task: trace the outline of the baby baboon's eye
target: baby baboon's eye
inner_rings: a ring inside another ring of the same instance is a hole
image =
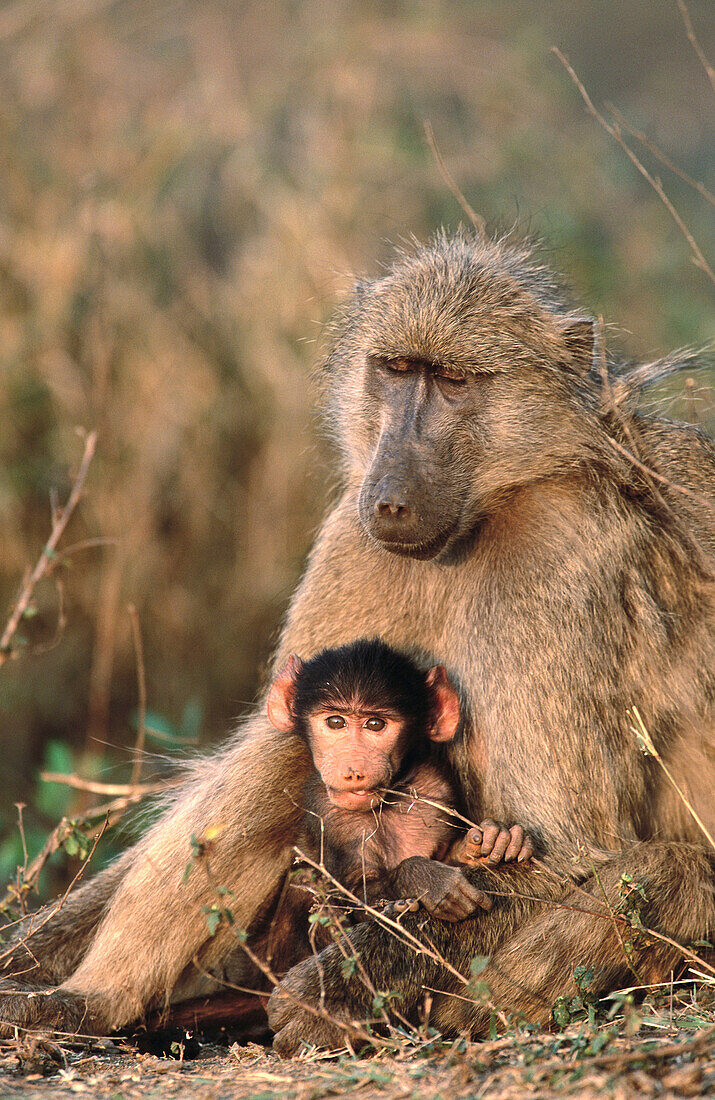
[[[364,728],[372,732],[380,732],[386,727],[386,723],[383,719],[376,717],[371,717],[364,724]]]
[[[325,720],[326,725],[331,729],[340,729],[346,727],[346,721],[344,717],[338,714],[328,716]]]

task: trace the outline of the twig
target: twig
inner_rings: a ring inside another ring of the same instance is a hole
[[[610,436],[608,436],[609,443],[645,475],[688,497],[709,508],[713,507],[712,502],[701,495],[668,479],[642,463],[627,448],[620,444]]]
[[[36,585],[52,569],[57,545],[81,496],[88,470],[96,448],[97,432],[92,430],[87,437],[82,461],[68,500],[64,507],[53,513],[51,534],[43,549],[36,565],[26,582],[11,614],[0,640],[0,668],[11,654],[11,644],[19,624],[29,605]]]
[[[693,178],[667,157],[658,146],[653,143],[644,132],[635,129],[622,115],[612,103],[608,102],[604,104],[615,118],[618,124],[643,145],[666,167],[687,184],[697,191],[708,203],[715,205],[715,197],[703,183]]]
[[[426,138],[440,173],[445,183],[466,215],[476,231],[481,236],[486,236],[486,221],[482,216],[476,213],[454,180],[443,159],[436,142],[431,122],[425,120],[424,129]]]
[[[659,178],[652,176],[623,138],[621,129],[617,122],[611,123],[597,110],[583,84],[568,60],[557,47],[552,47],[552,51],[557,56],[568,73],[579,92],[589,112],[601,126],[621,147],[638,171],[654,190],[682,233],[691,250],[693,263],[715,283],[715,275],[689,229],[667,195]]]
[[[164,791],[180,784],[183,780],[167,780],[155,783],[135,784],[114,784],[88,780],[74,774],[69,774],[49,772],[41,772],[40,777],[42,781],[65,785],[77,790],[95,794],[133,798],[142,798],[148,795]]]
[[[714,91],[715,89],[715,71],[704,52],[694,31],[689,12],[683,0],[677,0],[678,7],[680,11],[685,27],[687,36],[707,75]]]
[[[418,954],[426,955],[436,962],[442,965],[465,986],[470,981],[461,974],[438,953],[428,947],[418,938],[402,925],[388,917],[378,909],[366,904],[351,891],[340,883],[326,868],[312,859],[296,847],[295,850],[299,858],[321,874],[337,888],[340,893],[351,901],[358,907],[363,909],[379,923],[389,929],[398,940]]]
[[[160,784],[147,785],[131,788],[114,785],[93,784],[96,793],[110,793],[112,789],[124,791],[122,796],[87,811],[70,819],[65,816],[50,834],[43,847],[23,875],[23,885],[26,890],[35,886],[40,873],[47,861],[62,845],[69,830],[103,817],[108,819],[108,827],[112,827],[127,809],[139,802],[146,796],[163,790],[180,782],[180,780]],[[43,773],[41,777],[56,782],[86,790],[88,782],[73,776],[55,775],[51,773]],[[6,893],[1,906],[9,906],[17,898],[17,889],[12,885]],[[3,926],[5,931],[10,928],[17,922],[13,921]],[[0,955],[1,960],[6,955]]]
[[[352,1051],[349,1041],[349,1033],[359,1036],[363,1040],[374,1045],[387,1047],[393,1045],[384,1040],[371,1034],[357,1021],[341,1021],[337,1019],[323,1007],[316,1007],[302,1000],[288,988],[283,986],[281,991],[289,999],[313,1016],[322,1019],[344,1031],[347,1047]],[[231,933],[240,945],[250,960],[275,988],[281,984],[281,980],[267,963],[257,955],[249,945],[246,938],[235,928],[223,902],[223,895],[214,880],[208,860],[204,855],[204,867],[208,882],[217,899],[217,903]]]
[[[590,861],[593,875],[596,883],[601,893],[608,910],[614,929],[628,967],[635,977],[641,987],[646,988],[642,977],[638,972],[635,967],[628,949],[619,929],[617,916],[612,907],[595,865],[592,860]]]
[[[655,758],[679,797],[710,844],[715,850],[715,840],[683,791],[678,784],[656,748],[637,707],[633,705],[631,709],[636,725],[631,727],[643,752]]]
[[[138,723],[137,734],[134,749],[134,760],[131,779],[132,784],[136,785],[139,781],[142,767],[146,730],[146,683],[143,645],[138,615],[134,604],[128,604],[128,612],[130,617],[135,654],[138,691]]]
[[[27,933],[17,941],[11,943],[7,949],[0,954],[0,963],[5,958],[13,954],[19,947],[27,945],[27,941],[50,921],[63,907],[71,891],[80,879],[94,854],[98,844],[109,825],[109,813],[107,813],[103,824],[95,838],[90,851],[66,889],[56,904],[45,914],[44,919],[37,924],[33,924],[32,918]],[[31,874],[40,857],[37,857],[30,870]],[[36,872],[39,876],[40,866]]]

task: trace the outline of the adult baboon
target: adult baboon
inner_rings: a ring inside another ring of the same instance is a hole
[[[568,308],[551,277],[519,242],[441,235],[429,246],[400,257],[386,276],[359,287],[337,326],[325,370],[331,420],[344,467],[344,491],[326,519],[289,612],[275,659],[279,668],[292,650],[306,656],[369,633],[413,654],[424,667],[443,663],[469,709],[451,756],[469,815],[479,821],[483,809],[529,830],[545,863],[591,893],[603,888],[615,906],[621,871],[627,869],[647,891],[647,923],[679,942],[707,934],[715,921],[712,862],[698,828],[652,758],[643,757],[630,726],[635,705],[670,770],[712,831],[714,827],[712,702],[715,694],[712,575],[714,447],[697,429],[641,415],[633,409],[640,384],[684,365],[676,359],[634,370],[611,362],[607,383],[593,323]],[[288,866],[301,812],[297,799],[311,762],[301,741],[274,733],[261,712],[217,755],[198,764],[190,782],[165,815],[117,865],[86,886],[9,958],[15,972],[36,966],[35,980],[61,984],[43,996],[9,995],[0,1010],[4,1021],[101,1030],[125,1024],[165,999],[179,1000],[214,987],[211,975],[237,977],[243,964],[228,926],[209,936],[202,908],[216,897],[201,869],[182,882],[191,835],[221,825],[211,851],[212,879],[234,891],[237,924],[257,927]],[[556,995],[570,991],[574,962],[595,963],[599,990],[622,977],[627,965],[612,923],[566,909],[504,899],[479,920],[484,952],[494,954],[485,978],[501,1005],[543,1019]],[[373,924],[352,932],[381,987],[403,990],[409,1008],[421,973]],[[301,1035],[330,1041],[324,1026],[279,1001],[273,1013],[282,1051],[294,1050]],[[664,944],[632,959],[650,975],[671,965],[676,953]],[[314,963],[309,959],[289,974],[286,984],[309,997],[314,993]],[[555,891],[547,877],[520,867],[525,894]],[[327,951],[328,996],[347,996]],[[439,1010],[445,1027],[463,1026],[454,998]],[[357,1009],[361,990],[349,986]]]

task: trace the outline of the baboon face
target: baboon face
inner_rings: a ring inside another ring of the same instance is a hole
[[[507,246],[460,239],[440,241],[403,261],[383,280],[360,289],[340,345],[328,363],[339,368],[332,377],[343,437],[347,437],[351,477],[360,481],[358,515],[365,532],[387,550],[426,560],[446,553],[473,532],[485,515],[525,484],[576,464],[588,403],[588,387],[583,385],[593,354],[592,323],[555,309],[535,270],[533,287],[510,276]]]

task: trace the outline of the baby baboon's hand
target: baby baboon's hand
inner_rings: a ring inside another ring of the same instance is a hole
[[[393,874],[393,882],[398,896],[417,899],[430,915],[449,921],[459,921],[471,916],[478,908],[489,910],[492,906],[491,898],[468,881],[460,869],[423,857],[411,857],[402,861]]]
[[[520,825],[514,825],[509,830],[490,819],[486,819],[478,826],[473,827],[465,836],[453,844],[449,854],[449,862],[458,864],[495,866],[501,862],[523,862],[529,860],[534,854],[533,842]]]

